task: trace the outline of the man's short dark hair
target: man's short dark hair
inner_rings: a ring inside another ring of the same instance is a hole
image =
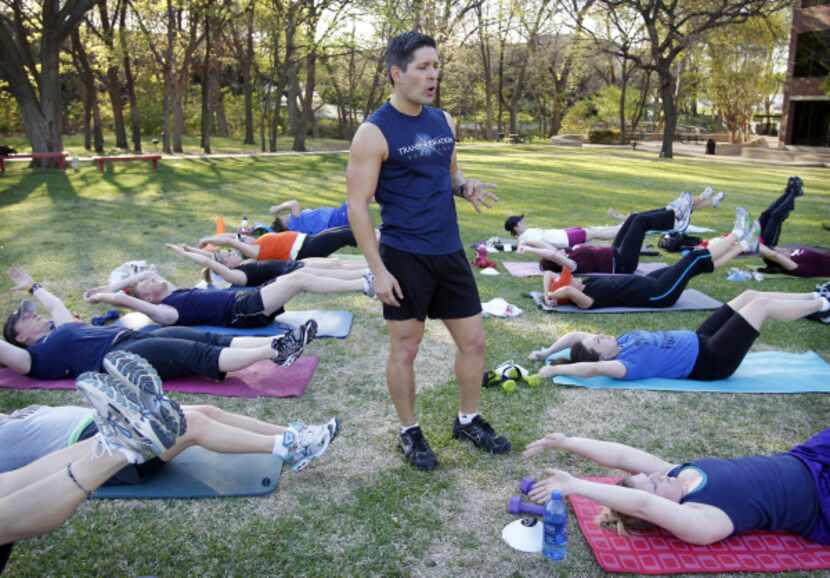
[[[414,31],[410,31],[399,34],[390,39],[387,46],[385,58],[387,71],[390,81],[394,85],[391,75],[391,67],[398,66],[402,71],[406,71],[408,63],[412,61],[414,53],[420,48],[425,47],[437,48],[437,44],[433,38],[427,35]]]

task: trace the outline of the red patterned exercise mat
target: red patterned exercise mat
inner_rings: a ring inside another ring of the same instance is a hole
[[[659,529],[632,532],[625,537],[597,526],[595,519],[603,506],[582,496],[569,496],[579,526],[599,565],[607,572],[654,575],[663,574],[743,572],[775,572],[830,569],[830,548],[809,541],[791,533],[755,532],[738,535],[709,546],[697,546],[686,543]],[[588,477],[593,482],[616,483],[620,478]]]

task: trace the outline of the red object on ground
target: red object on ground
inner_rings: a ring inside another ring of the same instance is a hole
[[[598,503],[579,496],[568,496],[579,526],[599,565],[607,572],[639,574],[718,573],[729,572],[778,572],[804,570],[830,569],[830,547],[811,542],[795,534],[767,532],[754,532],[737,535],[709,546],[697,546],[686,543],[659,529],[635,531],[626,536],[619,536],[614,532],[599,527],[594,519],[603,507]],[[616,483],[620,478],[587,477],[591,482]]]
[[[476,257],[472,262],[474,266],[482,269],[490,267],[497,268],[497,263],[489,259],[487,251],[486,246],[482,244],[476,248]]]
[[[93,159],[97,164],[100,172],[104,172],[105,162],[109,161],[113,162],[118,161],[151,161],[154,169],[157,170],[158,162],[161,158],[161,155],[119,155],[117,156],[104,156],[94,157]]]
[[[69,154],[65,152],[36,152],[32,153],[18,153],[5,156],[0,156],[0,173],[5,173],[5,160],[14,159],[23,159],[27,158],[34,159],[57,159],[58,168],[65,171],[66,165],[66,157]]]

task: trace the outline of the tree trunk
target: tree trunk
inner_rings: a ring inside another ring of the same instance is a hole
[[[202,116],[201,129],[201,145],[205,154],[211,154],[212,105],[212,86],[211,77],[213,73],[212,69],[211,54],[212,47],[211,36],[210,15],[205,15],[205,49],[202,67],[201,84],[201,110]]]
[[[252,66],[254,55],[254,44],[253,40],[254,26],[254,2],[250,1],[247,16],[245,57],[242,62],[243,85],[245,120],[245,133],[243,144],[251,145],[255,144],[254,133],[253,100],[253,84],[251,76]]]
[[[173,152],[178,153],[183,153],[183,135],[185,127],[184,110],[184,85],[187,79],[176,78],[174,81],[174,88],[172,101],[173,125],[173,131],[172,140]]]
[[[110,66],[106,72],[106,83],[111,102],[116,140],[115,144],[116,148],[127,149],[128,147],[126,132],[123,113],[123,92],[117,66]]]
[[[167,0],[167,42],[164,66],[164,84],[162,133],[163,149],[166,154],[172,154],[173,150],[172,141],[172,137],[173,127],[171,123],[171,117],[173,113],[176,89],[174,79],[174,49],[176,32],[176,26],[175,11],[172,0]]]
[[[307,150],[305,143],[309,124],[314,125],[314,110],[313,99],[316,82],[316,64],[317,56],[316,47],[312,45],[306,57],[306,72],[305,95],[303,105],[303,110],[298,118],[299,122],[297,123],[292,150],[302,152]],[[309,32],[313,32],[313,26]]]
[[[104,149],[100,110],[95,83],[95,78],[89,63],[88,57],[81,41],[79,32],[76,28],[71,35],[73,48],[77,57],[77,66],[83,82],[84,90],[84,106],[85,110],[84,121],[85,150],[93,149],[98,153],[103,153]]]
[[[620,144],[623,145],[627,143],[626,134],[626,116],[625,109],[629,71],[627,68],[625,59],[623,60],[621,70],[621,87],[619,116],[620,128]]]
[[[135,79],[132,70],[132,66],[127,38],[126,13],[128,2],[123,2],[121,6],[119,35],[120,45],[123,55],[123,62],[125,77],[125,85],[130,111],[130,122],[132,146],[134,153],[142,153],[141,136],[141,129],[140,116],[135,89]]]
[[[677,114],[675,106],[674,94],[675,88],[674,78],[668,65],[658,66],[657,70],[660,80],[660,91],[662,103],[662,108],[664,116],[664,125],[662,145],[660,155],[663,158],[673,158],[673,143],[677,122]]]

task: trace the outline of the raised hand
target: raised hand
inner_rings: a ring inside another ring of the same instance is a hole
[[[551,433],[538,440],[535,441],[528,445],[522,456],[525,458],[530,458],[540,453],[546,449],[551,449],[560,448],[567,436],[561,433]]]
[[[473,205],[475,210],[479,213],[481,212],[481,207],[491,208],[493,202],[499,202],[498,197],[490,190],[496,188],[496,185],[492,183],[486,183],[473,179],[468,179],[463,186],[463,196]]]
[[[568,495],[572,491],[574,483],[577,480],[572,475],[562,470],[554,469],[547,469],[546,473],[549,477],[536,482],[528,495],[530,499],[538,503],[544,503],[549,499],[552,492],[557,490],[564,496]]]
[[[6,271],[14,284],[11,290],[14,291],[28,291],[34,282],[31,276],[18,266],[12,266]]]

